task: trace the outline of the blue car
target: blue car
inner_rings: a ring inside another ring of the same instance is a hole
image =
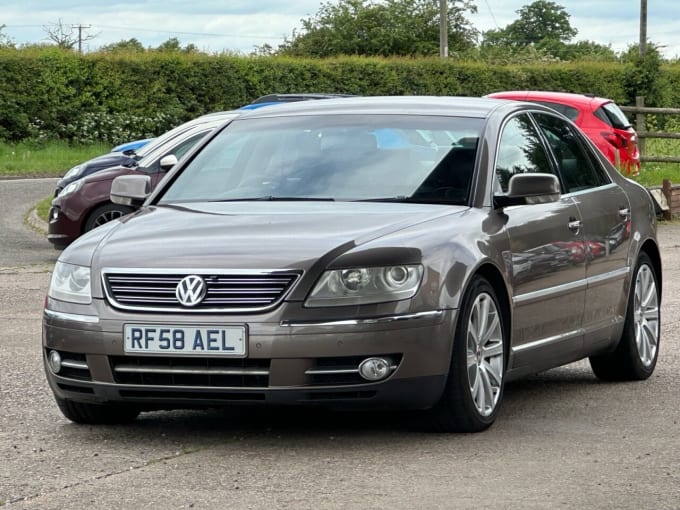
[[[126,153],[132,151],[132,152],[136,151],[155,139],[153,138],[148,138],[146,139],[137,140],[121,144],[112,148],[111,152],[119,152]]]

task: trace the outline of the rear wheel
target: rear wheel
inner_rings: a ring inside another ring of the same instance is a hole
[[[87,232],[99,226],[128,214],[134,211],[134,209],[127,206],[110,203],[98,207],[92,212],[85,223],[84,232]]]
[[[636,266],[628,302],[623,333],[618,345],[613,352],[591,357],[590,362],[593,371],[598,378],[605,380],[645,380],[653,373],[658,357],[660,334],[660,298],[657,278],[653,264],[647,254],[641,252]]]
[[[445,391],[440,401],[430,412],[432,430],[444,432],[478,432],[486,429],[494,422],[501,404],[504,385],[506,335],[499,303],[494,290],[487,280],[480,276],[475,275],[464,296],[454,339],[452,362]]]
[[[115,404],[93,404],[77,402],[69,399],[56,398],[57,404],[64,416],[71,421],[81,424],[119,424],[128,423],[134,421],[139,413],[138,409],[129,405]]]

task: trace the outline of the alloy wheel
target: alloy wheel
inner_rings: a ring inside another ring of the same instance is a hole
[[[655,360],[659,337],[659,319],[660,315],[658,295],[654,275],[649,265],[641,265],[638,271],[635,284],[634,305],[634,320],[635,340],[640,360],[645,367],[649,367]]]
[[[486,293],[480,293],[473,303],[467,329],[467,366],[469,387],[474,405],[481,416],[489,416],[494,412],[501,393],[504,357],[503,344],[503,334],[498,309],[492,297]]]

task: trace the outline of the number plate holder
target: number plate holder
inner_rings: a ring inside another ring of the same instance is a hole
[[[218,325],[204,326],[153,324],[125,324],[124,329],[124,351],[128,354],[170,354],[239,357],[245,357],[247,353],[247,338],[246,327],[242,325]]]

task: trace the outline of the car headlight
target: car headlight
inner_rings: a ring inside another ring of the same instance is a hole
[[[63,178],[66,179],[74,178],[79,175],[82,169],[82,165],[77,165],[67,171]]]
[[[90,268],[57,261],[55,265],[48,293],[48,296],[57,300],[82,304],[87,304],[91,302]]]
[[[315,285],[305,303],[307,307],[354,305],[394,301],[411,298],[417,291],[423,275],[423,268],[419,265],[398,265],[385,267],[352,268],[326,271]]]
[[[71,194],[79,190],[81,186],[82,186],[84,181],[80,179],[69,184],[61,190],[61,191],[58,196],[61,197]]]

